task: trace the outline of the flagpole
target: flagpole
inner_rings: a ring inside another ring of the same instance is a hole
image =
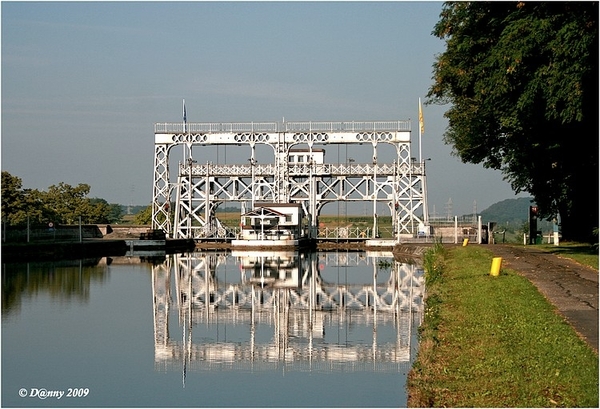
[[[185,135],[187,126],[187,121],[185,103],[185,99],[183,99],[182,102],[183,123],[183,132]],[[184,156],[183,160],[185,165],[188,159],[188,149],[187,151],[186,146],[184,143],[183,148],[183,152]],[[190,157],[191,155],[191,151],[189,155]],[[191,146],[189,149],[191,150]]]
[[[421,98],[419,98],[419,163],[421,167],[422,171],[422,178],[423,200],[423,217],[426,228],[429,228],[429,217],[428,212],[427,191],[426,176],[425,167],[422,156],[422,135],[424,132],[424,121],[422,109]]]
[[[419,141],[418,139],[419,147],[419,162],[421,165],[422,161],[422,130],[423,124],[422,126],[423,119],[421,103],[421,99],[419,96],[419,135],[418,133]]]
[[[183,131],[185,134],[186,130],[186,122],[187,124],[186,116],[185,99],[183,99]]]

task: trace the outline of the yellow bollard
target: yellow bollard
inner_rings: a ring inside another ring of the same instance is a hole
[[[468,245],[469,239],[467,238],[466,237],[463,241],[463,242],[462,246],[465,247]]]
[[[494,257],[492,261],[491,269],[490,274],[492,276],[499,276],[500,271],[502,262],[502,258],[500,257]]]

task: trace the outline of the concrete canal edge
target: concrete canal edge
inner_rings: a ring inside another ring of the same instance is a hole
[[[395,260],[403,262],[404,261],[413,261],[411,262],[422,260],[425,253],[432,245],[428,243],[412,243],[406,244],[402,243],[404,244],[399,244],[393,247],[392,253],[394,256]]]
[[[61,225],[42,231],[33,229],[30,234],[25,235],[24,229],[16,234],[7,234],[3,232],[1,247],[2,260],[6,262],[70,260],[77,259],[111,257],[125,256],[128,251],[142,249],[170,253],[195,250],[195,242],[191,239],[166,239],[158,246],[151,240],[143,240],[149,233],[149,226],[141,225],[128,225],[118,226],[89,224],[91,225]],[[130,244],[133,239],[134,245]]]
[[[30,261],[51,261],[55,260],[95,258],[124,256],[131,248],[124,239],[84,239],[80,242],[74,241],[50,242],[20,243],[3,243],[1,248],[2,252],[2,261],[7,262]],[[168,254],[183,251],[190,251],[194,249],[194,244],[193,240],[182,239],[184,240],[168,239],[163,247],[152,247],[153,250],[163,251]]]
[[[63,242],[45,242],[23,243],[2,243],[2,259],[9,262],[16,261],[35,261],[86,258],[92,258],[108,256],[115,256],[124,255],[128,248],[124,240],[85,239],[80,242],[67,241]]]
[[[135,240],[138,247],[143,245],[140,236],[148,233],[148,226],[136,226],[84,225],[81,229],[77,226],[59,226],[57,231],[79,230],[72,238],[60,239],[51,239],[55,236],[49,236],[42,240],[34,240],[30,242],[20,241],[2,241],[2,259],[9,262],[20,261],[35,261],[123,256],[132,248],[130,241]],[[312,250],[379,251],[391,251],[397,261],[412,262],[421,259],[426,249],[430,247],[430,243],[378,243],[374,246],[361,242],[340,241],[332,242],[325,241],[306,246],[299,250]],[[216,250],[231,249],[231,243],[222,242],[214,243],[195,242],[191,239],[166,239],[163,247],[155,247],[156,250],[168,253],[183,251],[191,251],[195,249]],[[272,248],[259,248],[264,251]]]

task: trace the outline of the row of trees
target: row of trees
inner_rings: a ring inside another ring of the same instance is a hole
[[[50,186],[46,192],[35,189],[25,189],[22,185],[22,180],[6,171],[2,171],[1,178],[1,196],[2,200],[1,217],[3,222],[13,226],[25,225],[28,221],[32,224],[42,224],[46,225],[51,222],[55,224],[77,224],[80,216],[83,224],[119,223],[123,217],[121,204],[109,204],[106,200],[99,198],[89,198],[90,186],[86,184],[81,184],[74,186],[61,182],[57,185]]]
[[[454,153],[467,163],[481,163],[484,167],[501,170],[516,192],[529,192],[539,207],[542,217],[551,218],[560,215],[563,237],[574,240],[594,240],[593,232],[598,229],[599,179],[598,165],[599,141],[598,135],[599,83],[598,2],[447,2],[444,7],[432,34],[446,42],[446,50],[437,57],[427,103],[451,104],[445,115],[450,122],[443,140],[453,147]]]

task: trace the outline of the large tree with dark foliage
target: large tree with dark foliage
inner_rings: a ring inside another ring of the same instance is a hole
[[[564,239],[589,240],[598,224],[598,108],[598,10],[598,2],[449,2],[444,4],[439,20],[432,34],[446,41],[446,50],[435,59],[433,82],[428,94],[428,103],[452,104],[445,115],[450,122],[443,139],[464,162],[481,163],[484,167],[501,170],[516,192],[528,192],[533,196],[542,216],[549,218],[560,214]]]

